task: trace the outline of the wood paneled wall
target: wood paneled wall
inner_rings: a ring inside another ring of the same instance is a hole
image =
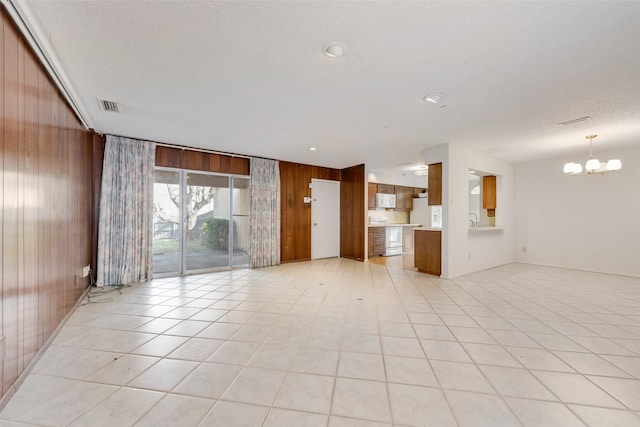
[[[358,165],[341,170],[340,209],[341,214],[340,223],[341,229],[340,256],[357,260],[364,260],[365,258],[365,189],[366,184],[365,179],[365,165]]]
[[[310,204],[303,204],[304,197],[311,197],[311,191],[309,185],[312,178],[340,181],[340,170],[336,169],[280,161],[281,199],[281,262],[311,260],[311,209]]]
[[[238,175],[249,175],[250,171],[250,162],[248,158],[230,156],[186,149],[181,149],[162,146],[157,146],[156,151],[156,166],[179,168],[193,170],[224,173]]]
[[[2,260],[2,271],[0,275],[2,332],[6,338],[6,353],[0,371],[3,397],[9,391],[16,380],[80,297],[90,281],[76,278],[75,272],[91,262],[94,209],[92,188],[93,164],[92,133],[84,129],[44,71],[5,11],[1,6],[0,39],[0,192],[0,256]]]

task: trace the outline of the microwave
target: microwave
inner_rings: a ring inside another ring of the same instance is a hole
[[[396,195],[394,194],[389,194],[377,193],[376,196],[376,207],[381,208],[395,208],[396,206]]]

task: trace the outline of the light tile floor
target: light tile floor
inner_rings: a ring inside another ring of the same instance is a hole
[[[396,426],[640,426],[640,279],[525,265],[512,264],[447,281],[397,266],[332,259],[256,270],[244,270],[157,280],[103,295],[79,307],[0,415],[1,426],[274,426],[327,426],[331,427]]]

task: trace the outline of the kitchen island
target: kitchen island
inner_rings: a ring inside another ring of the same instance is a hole
[[[414,232],[414,264],[418,271],[434,275],[440,276],[441,272],[441,228],[417,228]]]

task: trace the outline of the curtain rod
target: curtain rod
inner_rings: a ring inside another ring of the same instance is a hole
[[[256,156],[249,156],[232,153],[224,152],[213,150],[201,148],[186,146],[179,145],[166,143],[156,142],[156,145],[159,146],[184,150],[188,150],[204,152],[212,154],[216,154],[234,157],[249,159],[252,157],[258,157]]]
[[[233,157],[249,159],[253,158],[257,158],[269,160],[278,160],[261,156],[251,156],[219,151],[209,149],[180,145],[148,140],[149,139],[144,139],[144,141],[152,142],[159,146],[178,149],[183,150],[189,150],[222,155]],[[103,136],[110,135],[123,138],[136,139],[140,140],[140,138],[135,138],[128,136],[123,135],[107,134],[96,132],[96,134]]]

